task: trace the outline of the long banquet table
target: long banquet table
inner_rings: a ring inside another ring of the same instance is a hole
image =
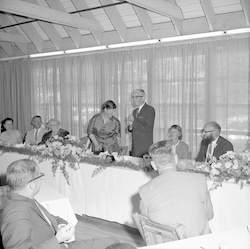
[[[228,249],[250,249],[250,236],[249,232],[246,226],[244,227],[238,228],[231,230],[210,234],[186,239],[170,242],[159,244],[154,245],[150,246],[140,247],[140,249],[203,249],[217,249],[221,248]],[[224,244],[224,247],[221,246]]]
[[[139,212],[139,198],[138,191],[139,187],[147,182],[155,176],[156,172],[146,173],[116,166],[107,168],[92,178],[92,174],[97,166],[86,164],[80,164],[78,170],[74,170],[68,167],[67,168],[69,175],[70,186],[68,185],[62,173],[58,169],[54,178],[51,169],[51,161],[46,161],[39,164],[41,171],[46,175],[44,181],[45,182],[56,189],[69,199],[75,213],[80,215],[84,214],[95,217],[128,225],[134,227],[136,227],[131,216],[133,212]],[[223,186],[211,192],[211,197],[214,209],[214,218],[209,222],[212,232],[217,232],[245,226],[250,223],[250,185],[245,185],[241,190],[239,185],[227,182],[229,183],[223,183]],[[15,153],[4,153],[0,158],[0,174],[1,184],[5,182],[6,169],[9,164],[14,161],[23,158],[27,158],[28,156]],[[208,187],[212,185],[212,181],[208,180]]]

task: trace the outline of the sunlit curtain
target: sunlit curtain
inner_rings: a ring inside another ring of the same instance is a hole
[[[212,120],[216,121],[222,126],[222,135],[230,140],[234,145],[236,152],[243,151],[249,128],[248,120],[249,114],[249,36],[241,36],[207,40],[155,45],[136,49],[97,53],[77,56],[6,63],[0,63],[0,72],[1,88],[0,97],[2,112],[0,118],[12,115],[18,120],[18,128],[24,132],[30,127],[29,123],[32,116],[38,114],[42,116],[45,123],[52,117],[57,117],[61,122],[62,127],[69,130],[71,134],[79,137],[86,136],[86,129],[89,119],[96,113],[100,111],[100,107],[103,102],[109,99],[113,100],[117,105],[115,116],[120,119],[122,130],[122,145],[130,145],[130,136],[126,131],[126,117],[133,111],[130,102],[130,94],[133,89],[140,88],[145,90],[147,97],[147,103],[153,106],[156,111],[154,142],[168,138],[168,128],[174,124],[179,124],[183,130],[183,140],[189,145],[192,156],[196,156],[201,138],[200,131],[205,123]],[[13,94],[10,89],[15,89]]]

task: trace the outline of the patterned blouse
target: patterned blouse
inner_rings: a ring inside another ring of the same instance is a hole
[[[121,136],[121,129],[119,120],[113,116],[109,119],[109,121],[105,124],[102,116],[101,113],[94,115],[91,120],[90,119],[87,131],[88,135],[89,135],[93,134],[99,143],[103,147],[104,151],[114,152],[118,152],[120,151],[117,138]]]

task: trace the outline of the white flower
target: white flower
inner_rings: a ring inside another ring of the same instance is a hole
[[[220,162],[216,164],[215,167],[217,168],[221,168],[222,164]]]
[[[220,173],[217,169],[213,168],[211,172],[213,175],[219,175]]]
[[[226,162],[225,165],[225,166],[228,170],[232,165],[232,162],[228,161],[230,162]]]
[[[233,164],[233,169],[238,169],[238,164]]]

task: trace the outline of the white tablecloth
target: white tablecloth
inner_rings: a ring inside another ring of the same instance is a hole
[[[76,226],[77,221],[76,217],[69,201],[69,200],[55,189],[45,183],[44,182],[41,186],[40,192],[35,196],[35,199],[42,205],[46,208],[49,213],[55,216],[58,216],[71,223]]]
[[[152,246],[140,247],[140,249],[203,249],[201,248],[208,249],[219,249],[219,245],[224,242],[225,243],[231,247],[227,248],[228,249],[249,249],[250,247],[250,235],[246,227],[244,227],[231,230],[201,236],[177,241],[160,244],[154,245]]]
[[[96,166],[85,164],[80,164],[79,170],[74,170],[67,168],[69,174],[70,184],[69,186],[58,168],[55,178],[51,171],[51,167],[50,160],[39,164],[41,171],[46,174],[44,181],[45,182],[56,189],[69,199],[75,213],[80,215],[84,214],[95,217],[124,224],[135,227],[131,214],[139,211],[139,198],[138,191],[139,187],[147,182],[152,178],[152,174],[147,174],[141,171],[136,171],[118,167],[111,167],[93,177],[92,174]],[[250,185],[245,185],[241,190],[239,185],[230,183],[223,183],[223,187],[211,192],[211,197],[214,209],[214,216],[213,220],[209,222],[212,232],[222,231],[245,226],[250,223]],[[1,179],[3,182],[7,167],[11,162],[21,158],[27,158],[27,156],[11,153],[4,153],[0,158],[0,173]],[[208,186],[211,186],[212,182],[208,180]]]

